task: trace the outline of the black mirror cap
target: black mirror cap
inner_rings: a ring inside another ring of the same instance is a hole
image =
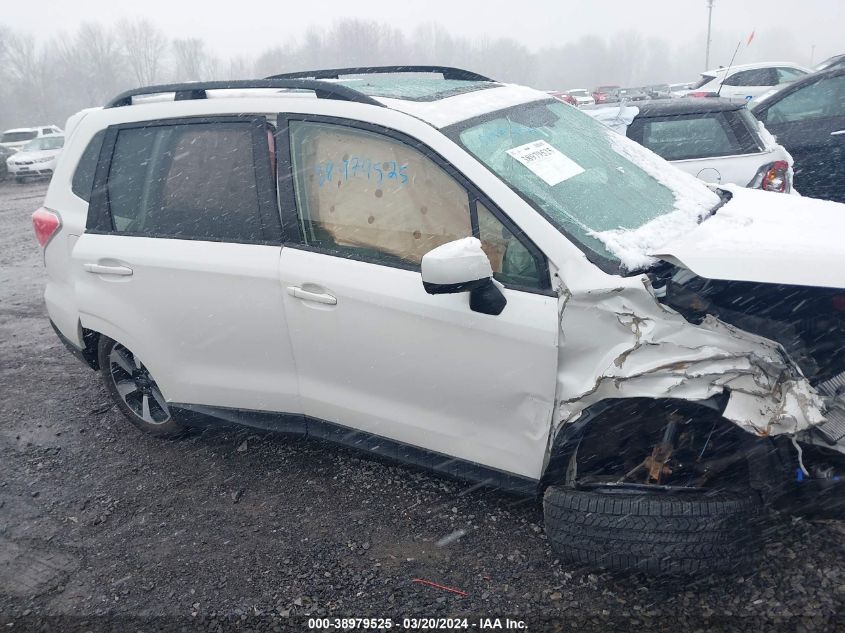
[[[470,292],[470,306],[471,310],[484,314],[495,315],[501,314],[507,304],[507,300],[497,284],[495,284],[492,278],[486,278],[482,283],[475,287]]]
[[[451,294],[472,291],[488,282],[492,279],[488,278],[451,284],[440,284],[423,281],[424,290],[429,294]]]

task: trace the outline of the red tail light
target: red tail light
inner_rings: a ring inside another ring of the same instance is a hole
[[[751,188],[783,193],[790,193],[791,189],[791,181],[789,171],[790,167],[787,161],[781,160],[762,166],[758,171],[754,178],[747,186]]]
[[[788,173],[789,165],[786,161],[777,161],[769,165],[763,176],[761,186],[762,190],[785,193],[789,191]]]
[[[32,218],[36,238],[43,249],[61,226],[61,218],[57,213],[43,207],[38,209],[33,213]]]
[[[834,309],[839,310],[837,311],[845,312],[845,295],[836,295],[832,297],[832,302]]]
[[[713,92],[701,91],[695,91],[697,92],[692,92],[688,94],[688,96],[693,97],[713,97],[717,96],[717,94]]]

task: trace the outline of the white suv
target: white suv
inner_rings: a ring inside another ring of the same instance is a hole
[[[49,274],[45,297],[51,321],[61,339],[103,377],[114,402],[136,426],[155,435],[174,436],[195,425],[232,422],[323,438],[455,476],[532,495],[543,491],[548,535],[562,559],[613,568],[692,572],[743,565],[752,553],[759,499],[781,500],[795,472],[829,472],[844,449],[845,319],[845,208],[841,205],[736,188],[711,189],[643,148],[541,92],[450,68],[394,67],[303,73],[253,81],[161,86],[129,91],[102,108],[71,117],[65,153],[34,222]]]
[[[812,72],[809,68],[787,62],[762,62],[723,67],[703,72],[699,81],[683,94],[691,96],[717,96],[738,101],[750,101],[768,92],[772,92]]]
[[[33,127],[10,129],[3,132],[0,136],[0,145],[8,148],[17,151],[34,139],[46,136],[54,135],[63,133],[61,129],[54,125]]]

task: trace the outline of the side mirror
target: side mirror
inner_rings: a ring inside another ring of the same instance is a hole
[[[507,301],[498,284],[493,280],[490,262],[477,238],[469,237],[444,244],[430,251],[423,256],[421,264],[423,286],[428,294],[448,294],[464,292],[470,292],[470,308],[474,311],[486,314],[497,315],[503,311]]]

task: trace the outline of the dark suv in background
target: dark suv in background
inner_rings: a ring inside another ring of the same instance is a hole
[[[793,156],[795,163],[794,171],[795,187],[804,195],[845,203],[845,171],[842,166],[845,155],[845,65],[813,74],[799,80],[753,106],[752,112]]]

